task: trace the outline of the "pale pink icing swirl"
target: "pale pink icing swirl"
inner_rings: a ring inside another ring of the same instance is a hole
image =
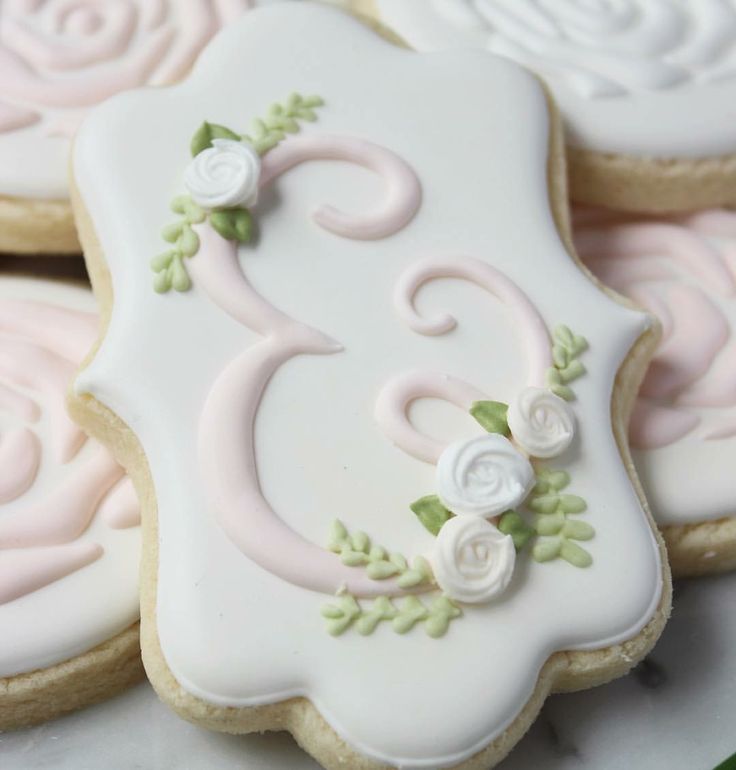
[[[64,404],[65,391],[76,366],[95,340],[97,323],[94,315],[36,302],[0,300],[0,412],[11,424],[26,423],[21,427],[11,427],[0,436],[0,603],[16,600],[70,574],[103,556],[102,546],[81,538],[98,512],[109,527],[131,527],[139,522],[138,506],[121,480],[123,472],[106,449],[98,445],[83,458],[77,456],[87,438],[67,417]],[[43,445],[31,425],[41,417],[41,405],[49,412],[51,445]],[[49,473],[53,468],[63,470],[62,479],[54,484],[39,481],[39,465]],[[32,491],[34,496],[26,502],[24,495]]]
[[[253,289],[242,270],[236,242],[224,240],[207,224],[194,226],[200,240],[199,252],[189,262],[193,280],[222,311],[264,338],[235,357],[216,378],[206,398],[199,422],[198,445],[199,465],[216,518],[233,543],[256,564],[284,580],[305,588],[329,594],[345,589],[358,596],[375,596],[400,592],[395,580],[372,581],[363,571],[345,565],[322,547],[309,542],[285,523],[261,493],[253,443],[253,426],[262,393],[274,372],[290,358],[300,355],[330,355],[343,350],[339,342],[281,312]],[[372,212],[348,215],[329,205],[320,206],[312,217],[319,226],[344,238],[373,239],[387,236],[406,226],[421,204],[421,191],[418,179],[409,165],[388,149],[354,137],[321,135],[290,138],[264,156],[260,183],[262,188],[299,163],[312,160],[339,160],[362,166],[383,177],[385,194]]]
[[[642,386],[630,428],[630,439],[633,447],[652,449],[673,444],[691,433],[700,425],[703,410],[721,407],[736,407],[736,345],[730,324],[722,308],[722,302],[733,302],[736,291],[736,214],[722,209],[656,220],[627,217],[589,210],[577,214],[575,240],[579,253],[588,266],[601,281],[650,310],[662,323],[663,337]],[[709,431],[701,438],[715,440],[733,435],[733,426]]]
[[[37,122],[51,110],[79,110],[96,104],[115,93],[142,85],[174,82],[186,74],[199,52],[220,27],[235,18],[252,4],[252,0],[44,0],[3,0],[0,16],[0,132],[16,130]],[[56,112],[53,125],[71,130],[81,115],[60,121]]]

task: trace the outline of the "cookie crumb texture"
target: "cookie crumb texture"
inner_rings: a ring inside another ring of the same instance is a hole
[[[505,755],[528,726],[549,692],[590,686],[626,672],[655,642],[669,609],[669,579],[659,542],[623,458],[623,418],[657,336],[647,317],[613,302],[586,278],[564,246],[555,222],[565,222],[560,135],[538,82],[512,63],[461,53],[429,57],[393,47],[344,14],[316,5],[275,6],[254,12],[219,36],[184,83],[169,92],[132,92],[110,101],[85,123],[74,151],[75,207],[92,279],[109,323],[99,351],[75,381],[74,416],[116,451],[143,494],[142,648],[147,673],[162,698],[189,720],[227,733],[287,728],[326,767],[487,767]],[[418,725],[432,725],[432,746]]]
[[[132,483],[107,449],[87,437],[65,412],[64,395],[76,369],[96,338],[98,324],[92,293],[82,287],[48,280],[5,276],[0,279],[0,448],[0,659],[0,730],[35,724],[113,694],[142,676],[138,636],[138,563],[140,551],[140,511]]]

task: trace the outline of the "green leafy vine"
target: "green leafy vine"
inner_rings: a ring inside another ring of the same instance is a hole
[[[539,562],[545,562],[560,557],[575,567],[584,568],[592,565],[592,557],[577,541],[587,541],[594,537],[596,531],[589,523],[569,516],[582,513],[588,508],[583,497],[562,492],[570,484],[570,477],[567,471],[544,469],[537,473],[537,482],[527,502],[528,508],[535,513],[533,529],[539,537],[532,549],[532,557]]]
[[[546,385],[554,394],[568,401],[574,400],[575,396],[569,383],[583,375],[586,371],[585,367],[577,358],[587,349],[588,344],[585,338],[575,334],[566,325],[559,325],[554,329],[553,336],[552,354],[553,364],[546,372]]]
[[[252,241],[254,230],[253,217],[248,208],[240,206],[207,210],[199,206],[187,194],[175,197],[171,204],[171,210],[180,217],[163,228],[161,236],[171,247],[151,260],[151,268],[154,272],[153,287],[157,293],[165,293],[172,289],[179,292],[187,291],[192,285],[186,269],[185,259],[194,256],[199,248],[199,238],[191,226],[208,220],[213,229],[225,239],[245,243]],[[247,142],[261,156],[277,145],[289,134],[297,133],[300,129],[300,121],[312,122],[317,119],[316,108],[324,104],[320,96],[304,96],[293,92],[283,103],[271,104],[264,118],[253,119],[250,135],[240,134],[225,126],[204,121],[193,136],[190,145],[192,158],[212,146],[215,139],[223,139]]]
[[[352,626],[362,635],[370,635],[381,621],[388,621],[396,633],[403,634],[409,631],[418,623],[422,623],[425,631],[431,638],[439,638],[445,634],[452,620],[462,615],[460,608],[444,595],[437,596],[431,603],[426,604],[416,596],[408,596],[395,603],[387,597],[380,596],[364,607],[350,593],[336,597],[335,603],[324,605],[320,613],[326,620],[327,632],[334,636],[338,636]]]
[[[341,521],[335,520],[332,526],[327,548],[338,555],[345,565],[354,567],[365,566],[368,577],[374,580],[382,580],[397,576],[397,583],[403,590],[422,585],[433,585],[432,569],[428,561],[423,556],[416,556],[410,565],[405,557],[397,552],[388,552],[384,547],[372,543],[367,534],[359,531],[351,535]]]

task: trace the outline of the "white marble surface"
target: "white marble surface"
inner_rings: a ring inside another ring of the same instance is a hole
[[[500,770],[577,770],[581,768],[599,770],[710,770],[736,750],[736,574],[677,583],[673,616],[660,642],[647,661],[628,677],[596,690],[551,698],[531,730],[502,765]],[[0,769],[5,770],[130,770],[137,767],[147,770],[317,770],[317,764],[303,754],[287,734],[236,737],[209,733],[179,719],[159,703],[148,684],[142,684],[116,699],[33,729],[0,735]]]

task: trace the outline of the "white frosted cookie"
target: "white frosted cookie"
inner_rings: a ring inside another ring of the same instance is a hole
[[[90,439],[68,417],[65,406],[66,389],[75,370],[96,339],[98,323],[93,297],[87,289],[43,279],[0,277],[0,629],[0,730],[37,723],[112,694],[141,677],[138,635],[138,568],[140,544],[139,509],[133,486],[107,449]]]
[[[186,82],[167,90],[122,94],[91,116],[78,137],[74,158],[75,200],[87,261],[109,322],[101,348],[75,382],[74,417],[111,445],[145,492],[141,639],[147,673],[161,697],[191,721],[226,732],[287,729],[328,768],[488,766],[503,757],[528,726],[549,692],[600,683],[628,670],[655,643],[669,608],[669,579],[656,534],[621,459],[624,414],[656,337],[648,317],[610,300],[585,277],[560,241],[565,199],[549,195],[563,187],[562,151],[539,82],[515,65],[480,52],[420,55],[388,44],[345,14],[312,4],[258,10],[217,37]]]
[[[75,253],[80,251],[68,198],[68,155],[70,139],[89,108],[120,91],[135,87],[175,82],[187,73],[200,50],[221,26],[236,18],[256,0],[45,0],[41,3],[25,0],[3,0],[0,10],[0,252],[20,252]]]
[[[513,59],[540,75],[549,87],[564,118],[569,153],[571,192],[576,200],[613,206],[626,210],[665,211],[736,203],[736,4],[731,0],[631,0],[579,2],[575,0],[345,0],[348,6],[381,21],[419,51],[481,48]]]
[[[664,334],[643,384],[632,418],[629,435],[634,459],[657,522],[662,526],[674,572],[689,575],[736,567],[736,441],[736,213],[725,210],[708,210],[675,218],[634,218],[591,209],[577,211],[576,244],[581,257],[601,281],[651,311],[661,320]]]

